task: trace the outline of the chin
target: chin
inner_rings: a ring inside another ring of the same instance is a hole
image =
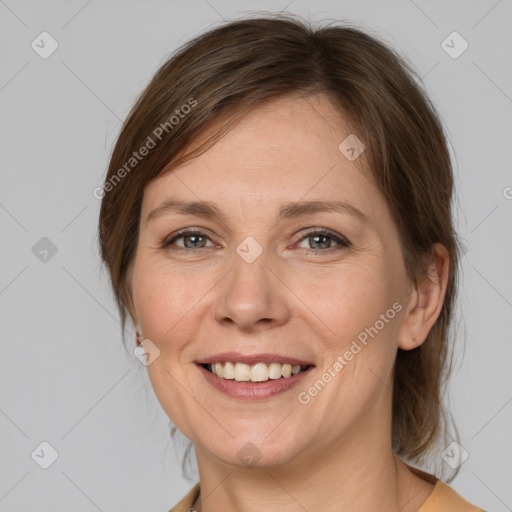
[[[205,448],[214,457],[225,464],[241,468],[245,467],[250,468],[269,468],[282,466],[288,464],[304,450],[306,444],[302,434],[297,432],[295,436],[291,433],[285,437],[275,438],[271,440],[267,439],[268,434],[254,435],[247,431],[234,438],[225,439],[212,445],[210,437],[209,444],[202,444]],[[300,443],[296,443],[298,438],[301,439]]]

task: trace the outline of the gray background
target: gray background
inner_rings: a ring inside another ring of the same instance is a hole
[[[33,510],[116,511],[168,510],[194,483],[183,479],[168,436],[168,419],[153,395],[144,366],[122,346],[118,319],[104,269],[100,266],[96,243],[97,221],[100,203],[91,192],[102,183],[108,158],[121,124],[133,102],[158,67],[177,46],[223,18],[230,19],[255,10],[287,10],[313,20],[348,19],[394,46],[413,63],[444,120],[453,150],[458,193],[457,226],[468,248],[463,260],[462,287],[458,306],[457,365],[450,389],[450,403],[460,431],[462,445],[469,454],[452,486],[463,496],[490,511],[512,510],[511,461],[512,388],[511,383],[512,331],[512,178],[509,149],[512,142],[511,1],[320,1],[316,2],[200,0],[175,1],[0,1],[1,64],[0,68],[1,154],[0,218],[1,234],[0,299],[2,357],[0,361],[0,510],[14,512]],[[30,455],[44,440],[54,447],[59,457],[48,469],[42,469]],[[455,30],[469,43],[469,48],[456,59],[447,54],[440,43]],[[44,60],[30,45],[46,30],[60,45],[53,54]]]

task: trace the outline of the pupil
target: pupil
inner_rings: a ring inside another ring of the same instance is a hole
[[[313,238],[315,242],[314,242],[315,244],[318,240],[319,239],[324,239],[324,241],[329,239],[329,237],[325,235],[314,235]],[[322,247],[328,248],[328,246],[329,244],[324,242],[324,243],[320,245],[322,245]]]
[[[202,236],[198,235],[189,235],[185,237],[185,244],[188,248],[187,240],[190,240],[195,239],[195,241],[196,243],[198,238],[199,239],[203,238]],[[199,246],[192,242],[193,246],[192,244],[191,248],[196,248]],[[202,247],[201,245],[200,247]]]

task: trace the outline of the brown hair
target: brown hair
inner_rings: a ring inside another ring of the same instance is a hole
[[[392,431],[394,452],[418,464],[439,436],[448,414],[442,406],[442,392],[448,373],[448,332],[456,295],[459,244],[452,222],[451,204],[453,191],[453,178],[450,158],[442,125],[431,102],[416,82],[421,81],[405,60],[388,46],[355,27],[337,25],[314,27],[294,16],[273,14],[227,22],[184,44],[156,73],[135,104],[123,126],[112,154],[104,186],[99,223],[99,239],[102,258],[107,267],[122,321],[123,337],[127,315],[132,312],[129,272],[137,244],[140,211],[144,188],[154,178],[205,151],[248,112],[270,100],[294,94],[326,94],[332,99],[366,146],[363,156],[366,167],[387,202],[400,234],[405,266],[410,280],[425,278],[426,259],[435,243],[442,243],[448,251],[450,272],[443,307],[425,342],[414,350],[398,351],[394,373]],[[186,153],[186,149],[220,119],[227,120],[195,151]],[[143,158],[133,156],[138,149]]]

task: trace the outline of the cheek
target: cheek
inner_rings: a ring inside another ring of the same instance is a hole
[[[322,329],[324,345],[330,352],[344,350],[351,342],[359,337],[363,342],[368,329],[377,325],[377,331],[390,332],[391,323],[396,323],[396,311],[391,307],[397,298],[393,275],[386,272],[381,262],[369,260],[365,262],[350,263],[336,268],[325,268],[297,274],[293,289],[313,314],[312,319],[316,318],[315,323]],[[382,313],[386,317],[381,320]]]
[[[302,284],[300,293],[305,294],[310,290],[307,304],[314,304],[314,314],[322,321],[316,325],[327,325],[329,334],[322,339],[322,369],[318,378],[333,376],[327,391],[321,400],[343,410],[349,407],[356,415],[367,409],[389,384],[396,354],[397,336],[403,305],[398,301],[397,282],[393,274],[386,270],[386,262],[368,260],[368,263],[347,264],[343,269],[331,274],[329,279],[315,279],[311,277]],[[319,293],[319,287],[312,287],[314,282],[323,284],[324,293]]]
[[[197,324],[202,301],[207,295],[213,284],[208,278],[207,272],[191,272],[186,270],[173,268],[168,265],[154,265],[141,259],[135,266],[132,286],[133,290],[134,305],[144,337],[151,339],[160,348],[161,352],[166,352],[169,357],[179,353],[190,337],[193,329]]]
[[[135,263],[132,284],[134,304],[144,338],[153,341],[160,351],[159,357],[147,367],[148,376],[156,396],[163,409],[176,426],[182,431],[187,432],[194,431],[190,423],[195,416],[196,401],[190,399],[190,391],[184,393],[184,389],[192,389],[188,381],[187,366],[181,363],[190,363],[191,358],[188,354],[190,339],[194,339],[194,332],[199,324],[200,299],[205,296],[212,285],[205,274],[199,275],[150,261],[149,258],[141,258]]]

